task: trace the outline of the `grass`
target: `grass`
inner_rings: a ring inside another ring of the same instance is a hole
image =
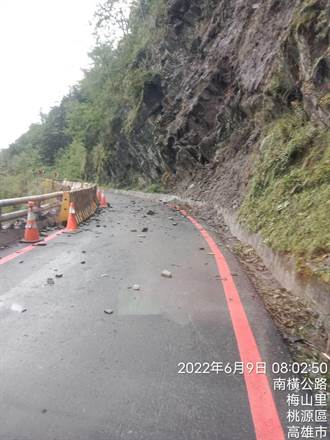
[[[159,183],[154,183],[152,184],[151,184],[144,189],[145,192],[150,193],[165,193],[166,191],[164,187]]]
[[[329,266],[326,262],[330,254],[330,131],[314,125],[305,118],[301,109],[297,108],[295,112],[290,112],[269,126],[261,145],[260,157],[257,161],[254,174],[249,190],[241,208],[240,217],[248,226],[251,231],[260,233],[264,239],[265,243],[277,251],[292,254],[297,257],[298,267],[302,275],[314,275],[330,284],[330,273]]]
[[[320,41],[327,38],[329,32],[328,23],[328,16],[326,11],[321,5],[319,0],[304,0],[301,6],[298,10],[294,22],[294,28],[297,33],[304,32],[310,32],[312,28],[314,28],[315,40]]]

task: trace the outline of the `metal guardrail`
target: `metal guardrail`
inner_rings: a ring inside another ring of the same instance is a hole
[[[40,201],[49,200],[49,199],[58,197],[63,195],[63,191],[58,191],[60,192],[56,192],[47,194],[31,196],[19,197],[21,198],[4,199],[0,200],[0,209],[1,207],[14,206],[21,205],[30,201]]]
[[[97,208],[98,204],[97,195],[97,186],[93,184],[81,182],[62,181],[62,182],[53,181],[53,183],[58,183],[64,190],[45,194],[7,199],[0,199],[0,231],[2,228],[3,223],[22,218],[27,216],[28,210],[25,208],[18,211],[4,213],[3,208],[23,205],[31,201],[36,203],[35,212],[42,213],[54,208],[59,208],[57,219],[59,223],[65,222],[67,219],[70,202],[74,202],[76,206],[76,211],[77,219],[79,223],[85,220],[93,214]],[[40,205],[42,201],[51,201],[49,204]]]
[[[0,200],[0,230],[2,227],[2,223],[21,218],[27,216],[27,209],[23,209],[21,210],[8,213],[3,213],[2,208],[22,205],[31,201],[39,203],[46,200],[57,199],[57,201],[49,204],[43,205],[38,205],[38,213],[43,212],[56,207],[60,206],[63,195],[63,191],[59,191],[57,192],[32,196],[28,196],[17,198],[8,199],[4,199]]]

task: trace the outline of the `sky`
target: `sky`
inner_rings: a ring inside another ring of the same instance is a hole
[[[6,148],[28,129],[31,123],[39,121],[40,110],[46,112],[54,105],[60,102],[61,98],[68,92],[70,87],[82,78],[83,74],[81,69],[86,68],[91,64],[87,54],[92,48],[94,43],[93,30],[89,24],[92,19],[98,0],[0,0],[0,148]]]

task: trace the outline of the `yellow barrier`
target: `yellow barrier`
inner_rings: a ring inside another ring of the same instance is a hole
[[[79,189],[70,191],[70,203],[74,201],[76,213],[76,217],[78,224],[84,221],[88,218],[95,213],[98,205],[97,196],[97,188],[95,184],[94,186],[87,188]]]
[[[94,185],[87,187],[64,192],[63,195],[61,208],[57,219],[59,223],[63,223],[67,221],[69,210],[69,206],[72,201],[75,205],[76,217],[78,224],[84,221],[94,214],[98,206],[97,193],[97,187],[98,186]]]
[[[57,223],[61,223],[61,224],[66,222],[68,217],[70,200],[70,195],[68,191],[64,191],[63,194],[62,198],[62,202],[61,206],[60,211],[57,218]]]

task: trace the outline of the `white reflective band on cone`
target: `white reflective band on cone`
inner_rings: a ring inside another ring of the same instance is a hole
[[[36,214],[31,211],[28,213],[28,216],[27,221],[36,221]]]

